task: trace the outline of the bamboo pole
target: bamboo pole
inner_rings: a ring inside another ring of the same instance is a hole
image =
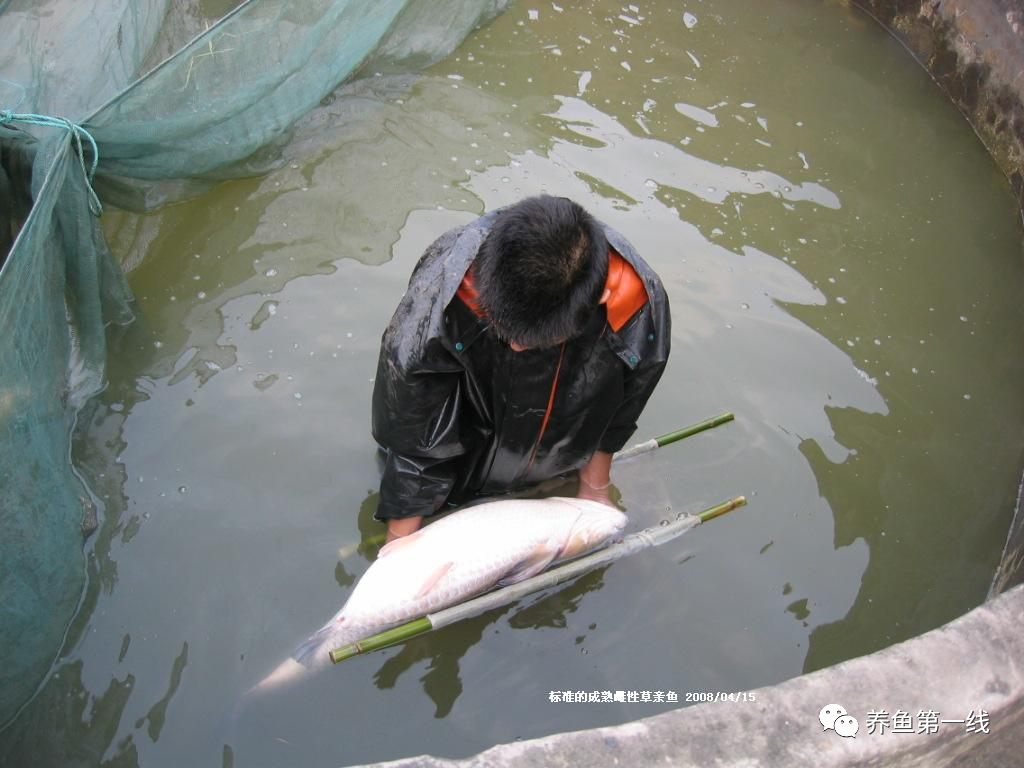
[[[692,425],[651,439],[620,451],[613,456],[613,461],[618,461],[639,455],[718,426],[733,420],[734,414],[727,412]]]
[[[696,515],[681,513],[675,520],[631,534],[597,551],[569,562],[513,585],[495,590],[465,602],[425,616],[362,640],[331,651],[330,658],[336,664],[349,658],[405,641],[414,637],[511,602],[531,593],[551,587],[641,550],[662,544],[676,538],[692,528],[722,515],[747,503],[745,497],[740,496],[709,508]]]
[[[731,412],[725,412],[692,425],[651,439],[622,450],[613,455],[613,462],[631,458],[716,427],[735,419]],[[375,534],[353,544],[346,545],[339,550],[339,557],[345,559],[355,553],[361,546],[372,546],[385,543],[386,531],[379,534]]]

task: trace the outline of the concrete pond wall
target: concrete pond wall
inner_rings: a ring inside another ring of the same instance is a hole
[[[1020,631],[1024,612],[1024,584],[943,627],[887,649],[753,692],[755,700],[703,704],[616,726],[562,734],[495,747],[464,760],[447,760],[424,756],[382,764],[396,768],[537,768],[639,766],[743,766],[747,768],[774,766],[883,766],[895,768],[997,768],[1022,765],[1021,738],[1024,733],[1024,632]],[[856,736],[845,737],[820,725],[819,713],[830,704],[839,704],[860,721]],[[913,733],[869,732],[867,712],[885,709],[891,723],[898,709],[913,716]],[[917,733],[920,711],[935,711],[939,719],[967,719],[971,708],[976,715],[973,723],[938,723],[936,732]],[[978,717],[983,709],[989,715],[986,724]]]
[[[1024,765],[1024,515],[1020,492],[1002,560],[988,602],[943,627],[878,652],[753,692],[754,700],[702,704],[616,726],[562,734],[494,747],[462,761],[420,756],[379,765],[406,768],[477,768],[563,766],[784,766],[863,766],[985,768]],[[966,117],[1008,180],[1019,207],[1024,213],[1024,0],[850,0],[887,28],[930,73]],[[837,704],[858,720],[858,733],[845,737],[819,723],[821,709]],[[900,729],[907,724],[900,712],[912,716],[910,733]]]

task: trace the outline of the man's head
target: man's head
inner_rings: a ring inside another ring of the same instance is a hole
[[[580,206],[571,200],[543,195],[526,199],[499,212],[476,258],[474,266],[474,280],[481,304],[499,335],[519,349],[552,346],[581,333],[601,300],[608,270],[608,247],[601,226]]]

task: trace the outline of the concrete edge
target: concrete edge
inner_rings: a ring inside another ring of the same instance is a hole
[[[1020,618],[1024,613],[1024,584],[996,598],[940,628],[878,652],[753,692],[757,700],[702,704],[611,727],[557,734],[524,742],[499,745],[466,759],[450,760],[425,755],[374,765],[395,768],[555,768],[582,765],[595,768],[629,765],[716,766],[889,766],[900,768],[996,766],[1020,764],[1019,735],[1024,724],[1024,634],[1020,630]],[[819,724],[819,710],[838,702],[861,724],[855,737],[845,738]],[[899,709],[910,715],[914,732],[900,733],[870,727],[871,713],[884,711],[890,724]],[[957,719],[964,723],[937,723],[937,732],[917,732],[925,721],[920,712],[935,712],[938,719]],[[545,702],[544,706],[567,706]]]
[[[989,592],[989,598],[1024,582],[1024,475],[1018,489],[1014,514],[999,565]]]

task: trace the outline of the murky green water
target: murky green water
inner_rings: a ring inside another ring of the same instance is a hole
[[[550,690],[744,691],[881,648],[943,623],[983,601],[1003,545],[1024,451],[1021,230],[1008,188],[967,125],[901,47],[864,17],[837,4],[692,0],[688,3],[520,3],[424,77],[380,76],[348,88],[299,129],[288,164],[268,178],[226,184],[201,199],[147,217],[107,216],[112,245],[130,266],[141,319],[115,339],[108,391],[84,419],[76,458],[103,503],[102,528],[89,542],[90,585],[63,659],[34,701],[0,737],[0,758],[9,765],[338,765],[424,753],[463,756],[497,743],[654,715],[680,703],[549,703]],[[420,252],[438,233],[494,207],[543,190],[572,197],[624,233],[663,277],[674,308],[673,357],[641,422],[637,440],[731,409],[738,421],[617,468],[613,476],[635,528],[742,493],[750,505],[669,545],[583,578],[570,586],[338,668],[252,705],[231,729],[223,720],[235,700],[341,604],[374,553],[339,556],[340,549],[380,530],[370,518],[379,475],[368,427],[378,340]]]

